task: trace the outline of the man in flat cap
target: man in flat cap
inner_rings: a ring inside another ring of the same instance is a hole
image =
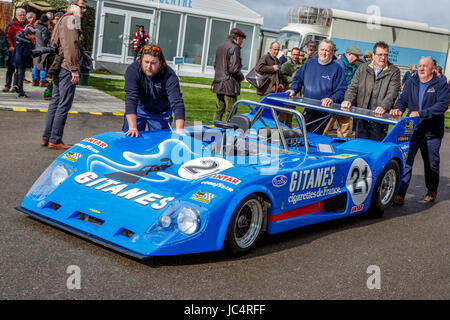
[[[363,53],[357,46],[352,45],[347,48],[346,53],[335,61],[341,66],[344,71],[347,85],[351,84],[353,77],[357,69],[356,63],[360,58]],[[334,115],[330,120],[327,126],[324,131],[325,135],[333,126],[335,121],[337,120],[339,127],[337,134],[338,137],[347,137],[350,127],[351,117],[338,115]]]

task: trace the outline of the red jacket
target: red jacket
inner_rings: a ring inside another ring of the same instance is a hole
[[[24,29],[28,22],[25,19],[24,23],[20,23],[16,18],[13,19],[14,22],[13,23],[8,30],[7,37],[9,47],[13,47],[14,49],[15,44],[15,40],[14,38],[16,34],[20,31]]]
[[[143,43],[144,45],[148,44],[149,40],[149,36],[144,30],[142,38],[139,31],[134,32],[133,41],[134,50],[136,51],[140,50],[141,46],[140,44]]]

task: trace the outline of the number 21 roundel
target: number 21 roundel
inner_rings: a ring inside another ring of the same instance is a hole
[[[372,181],[372,173],[370,168],[366,161],[361,158],[356,158],[353,162],[349,170],[346,181],[346,186],[350,193],[352,199],[355,205],[359,205],[363,203],[366,199],[371,189]]]
[[[227,160],[222,158],[208,157],[203,158],[199,158],[191,160],[185,163],[179,168],[178,172],[179,176],[185,179],[189,180],[193,180],[201,178],[211,174],[220,172],[229,168],[233,167],[233,164]]]

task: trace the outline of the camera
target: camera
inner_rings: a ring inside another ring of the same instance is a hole
[[[36,49],[32,50],[32,56],[34,57],[38,57],[44,54],[50,53],[53,54],[57,54],[58,50],[58,46],[56,44],[52,44],[47,47],[38,49]]]

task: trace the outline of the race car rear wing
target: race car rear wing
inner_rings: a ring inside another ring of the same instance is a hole
[[[306,108],[314,110],[326,112],[331,114],[348,116],[359,119],[385,124],[392,125],[393,127],[381,143],[387,143],[402,144],[409,143],[412,134],[419,121],[419,118],[409,118],[395,117],[387,113],[386,113],[381,116],[373,114],[373,110],[366,109],[352,106],[349,110],[342,110],[340,104],[335,104],[331,107],[323,107],[320,101],[297,96],[293,97],[289,97],[287,93],[279,93],[275,94],[271,94],[263,98],[261,102],[268,104],[276,104],[280,106],[292,106]]]
[[[326,112],[332,114],[348,116],[359,119],[381,123],[391,125],[395,125],[400,119],[400,117],[394,117],[387,113],[381,116],[376,116],[372,110],[356,107],[351,107],[350,110],[342,110],[341,105],[336,103],[331,107],[323,107],[320,101],[297,96],[293,97],[289,97],[287,93],[279,93],[277,94],[272,94],[265,97],[261,102],[271,104],[271,101],[275,101],[284,105],[288,105],[298,107],[306,108],[314,110]]]

